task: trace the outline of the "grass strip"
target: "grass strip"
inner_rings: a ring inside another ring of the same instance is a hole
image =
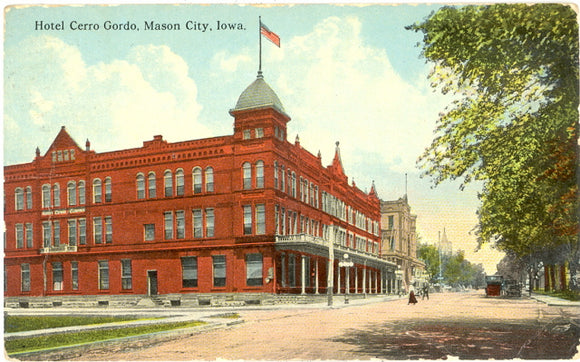
[[[534,290],[535,293],[546,295],[568,300],[573,301],[579,301],[580,299],[580,293],[577,291],[570,290],[554,291]]]
[[[131,321],[144,319],[136,316],[4,316],[4,329],[5,333],[9,333],[45,329],[63,327],[83,325],[102,324],[107,323]]]
[[[202,325],[207,323],[199,321],[186,321],[182,322],[178,322],[119,328],[115,329],[94,330],[79,332],[35,337],[5,341],[5,349],[8,354],[20,353],[76,345],[103,341],[125,337],[141,335],[183,328],[188,328]]]

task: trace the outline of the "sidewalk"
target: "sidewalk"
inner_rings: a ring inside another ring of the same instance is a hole
[[[307,304],[284,304],[253,307],[246,306],[210,308],[162,308],[140,309],[129,308],[122,310],[117,309],[73,308],[56,308],[49,310],[20,309],[10,310],[7,314],[14,315],[98,315],[129,314],[137,315],[151,319],[131,321],[120,323],[119,322],[100,324],[84,325],[9,333],[3,333],[6,340],[56,334],[101,329],[110,329],[153,324],[161,324],[175,322],[200,320],[215,327],[232,325],[231,321],[219,317],[222,315],[241,311],[254,310],[298,309],[325,308],[344,308],[352,306],[376,303],[399,299],[399,296],[375,295],[357,299],[349,299],[349,304],[345,303],[345,295],[333,295],[333,305],[328,307],[328,302]],[[161,319],[152,319],[157,316]],[[243,321],[238,319],[238,323]]]
[[[555,306],[576,307],[580,307],[580,301],[572,301],[556,297],[541,294],[533,293],[532,292],[531,298],[544,303],[548,305],[549,306]]]
[[[352,299],[346,305],[344,294],[333,296],[333,305],[328,307],[328,303],[298,304],[292,305],[284,304],[269,306],[252,307],[196,308],[178,308],[126,309],[122,313],[140,315],[144,317],[166,317],[162,319],[151,319],[118,323],[110,323],[94,325],[86,325],[8,333],[3,334],[6,340],[43,336],[54,334],[77,332],[100,329],[109,329],[143,325],[197,320],[207,323],[200,326],[183,329],[178,329],[94,342],[12,354],[9,356],[24,359],[34,356],[57,356],[61,354],[74,356],[80,351],[84,352],[94,349],[111,348],[115,346],[126,346],[130,344],[137,344],[147,343],[171,340],[206,331],[230,327],[245,322],[242,318],[235,319],[221,318],[225,315],[248,310],[304,309],[339,309],[351,306],[379,303],[399,299],[396,295],[370,295],[366,298]],[[100,314],[119,314],[119,309],[108,310],[89,308],[80,308],[76,309],[66,308],[55,308],[51,310],[43,310],[43,315]],[[20,310],[10,310],[12,315],[38,315],[38,310]]]

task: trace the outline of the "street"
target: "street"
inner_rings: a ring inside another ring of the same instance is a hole
[[[408,305],[405,297],[372,303],[351,304],[345,308],[342,297],[336,297],[333,308],[320,306],[300,308],[283,307],[267,310],[237,310],[244,322],[227,328],[192,335],[171,341],[138,348],[127,346],[90,351],[76,357],[77,360],[214,360],[218,358],[252,360],[286,360],[290,359],[309,360],[430,359],[458,358],[463,359],[569,359],[575,357],[580,333],[577,307],[553,307],[526,297],[510,299],[485,298],[482,291],[460,293],[432,293],[430,300],[421,300],[415,305]]]

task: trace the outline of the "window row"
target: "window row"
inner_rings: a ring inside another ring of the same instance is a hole
[[[67,200],[67,206],[86,205],[86,190],[85,181],[69,181],[67,184],[66,196]],[[100,178],[93,179],[92,188],[93,203],[112,202],[112,181],[110,177],[106,177],[103,182]],[[57,208],[62,206],[60,185],[56,183],[53,185],[46,184],[42,186],[42,208],[46,209],[51,208]]]
[[[60,162],[72,160],[75,160],[75,149],[69,149],[65,150],[61,150],[53,151],[51,155],[52,157],[52,162]]]
[[[110,290],[110,277],[111,267],[121,271],[119,276],[122,290],[129,290],[133,289],[133,261],[130,259],[121,259],[117,267],[110,264],[116,263],[108,260],[101,260],[97,261],[98,266],[97,273],[97,282],[99,290]],[[245,255],[246,286],[259,286],[263,285],[263,255],[260,253],[249,253]],[[198,264],[198,257],[194,256],[180,257],[182,288],[197,288],[199,275]],[[212,283],[213,287],[223,287],[227,286],[227,259],[225,255],[212,255]],[[51,288],[52,291],[60,291],[64,290],[65,272],[62,262],[50,262]],[[20,264],[21,288],[22,293],[31,291],[31,276],[30,263]],[[70,286],[70,290],[79,290],[79,265],[78,261],[71,261],[69,273],[70,277],[66,279]]]
[[[185,178],[183,169],[177,169],[174,174],[171,170],[166,170],[163,175],[163,193],[164,197],[183,196],[185,193]],[[207,167],[203,171],[201,167],[194,167],[192,171],[192,190],[195,195],[204,192],[214,192],[214,171],[212,167]],[[153,198],[157,198],[157,184],[155,172],[149,172],[146,177],[143,173],[137,174],[136,181],[137,199]]]
[[[247,129],[243,130],[243,139],[246,140],[253,138],[259,139],[264,137],[264,129],[262,128],[257,128],[253,129]]]
[[[210,238],[215,236],[215,214],[213,208],[207,208],[205,209],[196,209],[192,210],[192,238]],[[185,221],[185,210],[179,210],[175,211],[164,211],[164,240],[181,239],[185,239],[186,222]],[[153,241],[155,237],[155,224],[144,224],[145,241]]]
[[[349,231],[348,231],[343,228],[332,228],[327,225],[322,225],[323,231],[323,239],[330,240],[332,230],[334,230],[334,244],[339,245],[343,247],[352,249],[367,253],[378,255],[380,252],[380,243],[371,239],[366,238]]]
[[[319,237],[322,236],[320,228],[322,222],[310,218],[304,215],[300,215],[298,212],[275,205],[275,231],[276,235],[289,235],[306,234]]]

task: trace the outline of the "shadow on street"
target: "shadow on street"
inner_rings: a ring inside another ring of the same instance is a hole
[[[580,334],[577,321],[571,323],[570,319],[556,319],[547,324],[532,324],[528,321],[504,323],[481,320],[469,321],[417,321],[393,322],[362,330],[351,330],[340,337],[331,340],[357,346],[357,353],[373,358],[388,359],[444,359],[451,357],[466,359],[571,359],[577,352]]]

